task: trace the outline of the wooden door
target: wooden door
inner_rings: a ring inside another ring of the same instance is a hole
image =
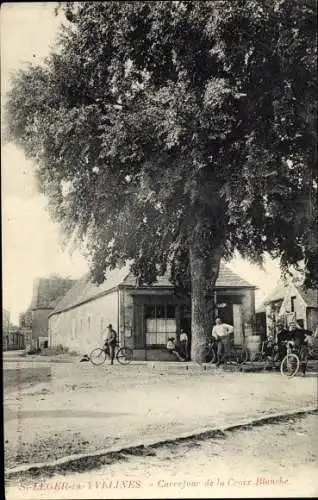
[[[239,304],[233,304],[233,316],[234,338],[234,344],[237,345],[242,345],[244,337],[243,332],[242,308],[243,307]]]
[[[138,349],[143,348],[145,347],[144,332],[144,306],[140,302],[135,300],[134,303],[134,320],[133,327],[134,347]]]

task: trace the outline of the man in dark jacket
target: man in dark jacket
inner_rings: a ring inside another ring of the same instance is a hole
[[[110,356],[111,362],[111,364],[113,364],[115,355],[115,349],[117,341],[117,335],[116,331],[112,328],[112,324],[109,324],[106,331],[105,345]]]
[[[283,323],[278,322],[276,326],[276,338],[277,340],[278,358],[281,362],[287,352],[287,350],[286,346],[284,342],[288,340],[293,340],[289,330],[284,328],[284,327]]]
[[[290,338],[294,341],[298,354],[300,361],[300,367],[303,374],[305,376],[307,366],[309,349],[308,346],[308,337],[312,337],[312,331],[302,328],[298,323],[294,322],[289,325],[289,332]]]

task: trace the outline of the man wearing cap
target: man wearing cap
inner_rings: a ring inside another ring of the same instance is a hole
[[[116,331],[112,328],[112,324],[108,324],[106,332],[105,345],[110,356],[111,362],[111,364],[113,364],[115,355],[115,348],[117,340],[117,335]]]

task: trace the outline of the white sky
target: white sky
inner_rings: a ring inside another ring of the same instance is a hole
[[[74,254],[72,258],[60,248],[58,227],[50,219],[45,209],[46,199],[36,191],[32,163],[26,159],[23,153],[12,144],[8,144],[2,147],[1,171],[2,175],[2,217],[3,299],[3,307],[10,310],[12,321],[17,322],[19,313],[25,310],[31,303],[33,280],[37,277],[46,276],[54,272],[67,276],[77,278],[87,271],[87,266],[83,258],[78,254]],[[1,97],[9,89],[9,75],[11,71],[20,68],[27,62],[41,59],[47,55],[50,45],[54,42],[59,21],[54,15],[55,4],[49,3],[21,3],[1,4]]]
[[[45,209],[46,199],[37,193],[34,180],[32,163],[26,160],[23,153],[12,144],[8,144],[2,147],[2,160],[1,164],[2,182],[2,243],[3,273],[3,307],[11,311],[11,320],[17,323],[19,313],[25,310],[30,304],[32,296],[32,285],[35,278],[55,273],[76,278],[87,271],[87,264],[78,252],[71,257],[59,247],[59,229],[50,219]],[[44,2],[31,3],[2,3],[1,13],[1,97],[8,90],[10,72],[23,66],[26,62],[40,60],[48,53],[50,47],[54,41],[60,20],[54,16],[54,8],[56,4]],[[266,263],[265,272],[241,259],[234,259],[230,266],[237,273],[260,288],[256,298],[258,304],[274,287],[279,278],[279,269],[277,264],[270,260]]]

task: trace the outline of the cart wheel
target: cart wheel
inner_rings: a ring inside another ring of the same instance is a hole
[[[296,375],[299,369],[300,363],[298,356],[295,354],[287,354],[283,359],[280,366],[280,370],[282,375],[291,378]]]
[[[97,366],[102,364],[105,362],[106,358],[106,354],[104,350],[100,348],[96,348],[90,353],[89,358],[92,364]]]
[[[128,364],[132,361],[133,357],[133,352],[130,348],[124,347],[123,347],[119,349],[116,355],[116,358],[119,363],[124,365]]]

